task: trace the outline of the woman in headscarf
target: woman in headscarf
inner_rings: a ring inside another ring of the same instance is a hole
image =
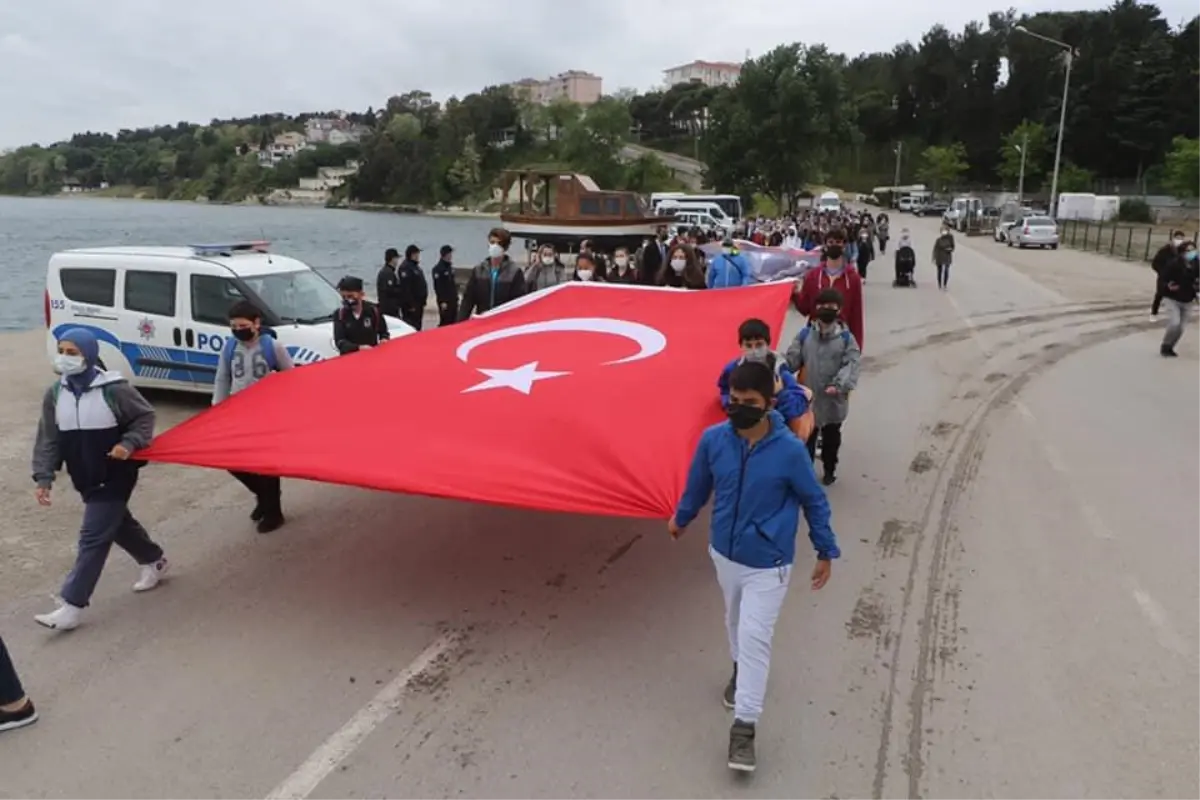
[[[55,369],[62,377],[45,392],[33,453],[33,474],[38,504],[51,505],[51,488],[57,472],[64,465],[84,504],[76,561],[61,589],[61,604],[55,612],[35,616],[37,622],[51,629],[68,630],[77,627],[103,570],[111,545],[116,544],[140,564],[140,577],[132,588],[139,593],[156,587],[169,566],[161,550],[127,508],[142,464],[130,459],[133,453],[149,444],[154,434],[155,412],[145,398],[118,373],[98,370],[99,344],[92,332],[78,327],[65,332],[58,341]]]

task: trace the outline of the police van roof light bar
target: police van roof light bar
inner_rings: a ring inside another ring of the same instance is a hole
[[[194,244],[189,246],[197,256],[215,255],[230,255],[247,252],[262,253],[268,252],[270,242],[263,240],[218,244]]]

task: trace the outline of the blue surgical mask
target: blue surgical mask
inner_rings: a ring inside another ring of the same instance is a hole
[[[1199,256],[1200,258],[1200,251],[1194,250],[1189,250],[1185,255],[1185,259],[1189,261],[1196,261]]]

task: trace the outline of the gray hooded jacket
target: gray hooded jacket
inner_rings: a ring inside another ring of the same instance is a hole
[[[861,353],[859,346],[847,327],[838,320],[826,327],[815,324],[802,329],[788,348],[786,356],[789,367],[796,372],[805,371],[802,383],[812,391],[811,406],[817,426],[842,423],[848,415],[849,393],[856,388],[859,374]],[[838,391],[834,394],[826,394],[826,388],[832,386]]]

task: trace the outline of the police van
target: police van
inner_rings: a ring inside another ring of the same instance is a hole
[[[342,305],[339,293],[327,280],[300,260],[270,253],[267,241],[175,247],[118,246],[68,250],[54,254],[49,261],[45,298],[48,354],[54,358],[58,338],[66,329],[82,327],[91,331],[100,342],[100,357],[107,369],[119,371],[140,387],[211,393],[220,355],[230,335],[228,312],[236,301],[247,299],[263,312],[263,324],[284,345],[296,366],[308,365],[338,355],[333,336],[333,318]],[[393,339],[415,330],[397,318],[385,318]]]

